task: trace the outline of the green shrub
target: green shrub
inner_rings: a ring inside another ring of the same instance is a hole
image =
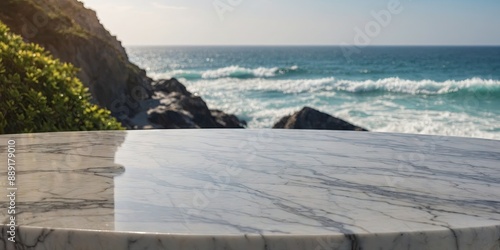
[[[22,38],[11,33],[7,26],[0,22],[0,134],[9,133],[51,132],[58,131],[101,130],[124,129],[115,119],[111,117],[110,112],[95,105],[90,102],[91,97],[88,91],[76,77],[77,69],[73,66],[55,59],[40,46],[23,42]]]

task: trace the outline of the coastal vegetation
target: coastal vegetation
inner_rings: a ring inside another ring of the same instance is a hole
[[[24,42],[21,37],[12,33],[6,25],[0,22],[0,134],[7,133],[17,133],[82,130],[111,130],[122,129],[121,125],[111,115],[110,111],[99,107],[91,102],[91,95],[76,76],[78,69],[68,63],[64,63],[53,57],[43,48],[37,44]]]

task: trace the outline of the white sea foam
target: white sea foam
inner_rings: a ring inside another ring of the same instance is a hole
[[[398,112],[390,112],[376,101],[361,103],[356,105],[348,104],[343,105],[334,109],[330,107],[334,115],[347,120],[353,123],[362,125],[373,131],[380,132],[389,132],[438,135],[500,139],[500,134],[491,130],[498,127],[499,118],[495,116],[484,114],[481,119],[473,115],[462,112],[439,111],[433,110],[412,110],[400,105]],[[362,110],[367,116],[357,116],[352,114]]]
[[[246,68],[236,65],[215,69],[213,70],[200,71],[188,70],[175,70],[167,72],[157,73],[150,73],[150,77],[157,80],[160,79],[166,79],[174,77],[178,78],[193,79],[208,79],[231,78],[269,78],[274,77],[279,75],[283,75],[289,72],[297,71],[300,68],[296,65],[286,68],[273,67],[269,68],[264,67],[252,68]]]
[[[304,106],[310,106],[371,130],[381,132],[393,132],[444,135],[500,139],[500,117],[497,111],[485,111],[479,106],[471,106],[466,102],[457,101],[460,106],[442,111],[437,107],[444,105],[449,105],[439,98],[426,101],[426,107],[420,106],[416,108],[421,97],[409,97],[405,94],[420,95],[436,95],[477,88],[495,88],[500,85],[499,81],[487,80],[475,78],[462,81],[446,81],[442,82],[426,81],[413,81],[390,78],[377,81],[357,81],[337,80],[333,78],[307,79],[298,80],[286,79],[238,79],[225,78],[221,79],[205,79],[197,81],[186,81],[188,89],[201,95],[211,108],[218,108],[237,115],[247,120],[250,128],[269,128],[283,116],[299,110]],[[374,89],[387,92],[383,95],[357,95]],[[418,85],[417,87],[404,85]]]
[[[393,77],[394,78],[388,78],[377,80],[356,81],[346,80],[337,80],[333,82],[334,89],[356,93],[365,92],[381,91],[397,93],[416,94],[442,94],[456,92],[463,89],[480,88],[487,88],[500,87],[500,81],[487,79],[475,78],[467,79],[459,81],[451,80],[440,82],[429,80],[422,80],[418,81],[401,79]]]
[[[218,89],[246,91],[274,91],[281,92],[285,94],[296,93],[312,93],[316,92],[327,93],[342,91],[341,92],[359,93],[384,92],[419,95],[435,95],[452,93],[464,90],[476,91],[481,89],[487,91],[500,91],[500,81],[475,78],[458,81],[450,80],[442,82],[427,80],[415,81],[396,78],[388,78],[374,81],[370,80],[364,81],[338,80],[332,77],[327,78],[311,79],[285,79],[281,80],[277,79],[249,79],[245,80],[235,79],[222,79],[199,81],[191,84],[196,86],[201,85],[206,85]]]
[[[195,74],[196,77],[196,72],[184,70],[173,70],[171,71],[158,73],[148,73],[148,76],[155,80],[168,79],[175,77],[178,78],[188,78],[190,77],[186,77],[190,74]]]
[[[275,76],[279,69],[278,67],[270,68],[261,67],[254,69],[245,68],[238,66],[231,66],[219,69],[206,71],[201,74],[202,78],[207,79],[211,79],[227,77],[236,76],[247,75],[257,77],[271,77]]]

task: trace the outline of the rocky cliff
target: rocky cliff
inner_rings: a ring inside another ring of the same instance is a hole
[[[18,33],[27,41],[39,44],[49,50],[53,55],[61,60],[72,64],[81,69],[77,76],[89,89],[93,97],[94,102],[109,109],[114,113],[133,113],[137,107],[127,98],[132,96],[142,99],[147,97],[146,91],[151,81],[144,71],[128,61],[127,54],[119,41],[103,28],[94,11],[85,8],[82,3],[75,0],[1,0],[0,5],[0,20],[9,26],[14,33]]]
[[[240,127],[241,122],[235,117],[218,110],[209,110],[203,100],[185,91],[158,89],[163,83],[155,83],[146,76],[146,72],[130,62],[125,50],[119,41],[107,31],[99,21],[94,11],[86,8],[82,3],[76,0],[0,0],[0,20],[9,26],[13,32],[22,36],[26,41],[36,43],[41,45],[50,51],[52,55],[64,62],[70,63],[81,69],[77,76],[90,91],[94,102],[101,106],[109,109],[116,118],[130,128],[173,128]],[[177,87],[183,86],[175,80]]]

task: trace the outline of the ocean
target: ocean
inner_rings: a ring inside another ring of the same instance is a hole
[[[247,121],[249,128],[270,128],[283,116],[299,110],[306,105],[312,107],[373,131],[441,135],[500,139],[500,47],[366,47],[355,51],[351,48],[334,46],[243,47],[233,46],[195,47],[191,46],[147,47],[126,47],[130,60],[146,70],[152,79],[177,78],[192,92],[201,96],[212,109],[220,109]]]

